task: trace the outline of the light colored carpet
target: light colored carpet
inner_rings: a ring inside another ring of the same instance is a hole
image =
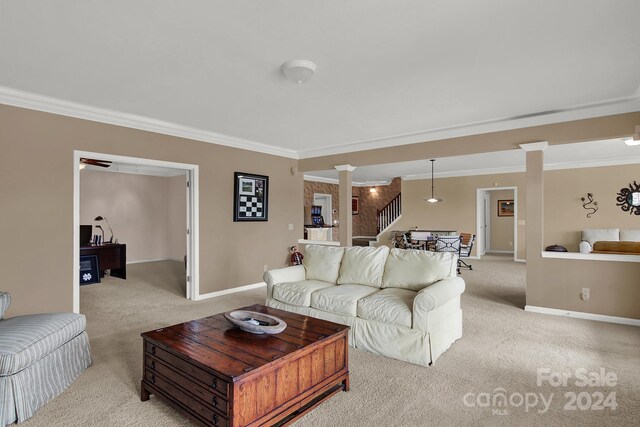
[[[500,257],[487,257],[481,261],[473,260],[474,270],[462,272],[468,287],[463,298],[464,334],[431,368],[421,367],[349,348],[351,391],[338,394],[295,423],[295,427],[316,426],[534,425],[593,425],[638,426],[640,422],[640,328],[524,312],[524,266]],[[177,261],[129,265],[127,281],[107,277],[102,284],[81,287],[81,311],[88,317],[88,331],[92,344],[93,365],[61,395],[40,410],[25,426],[189,426],[189,422],[155,397],[146,403],[139,400],[142,359],[141,332],[264,301],[263,289],[197,302],[184,299],[183,265]],[[617,375],[617,385],[609,387],[577,387],[572,377],[567,387],[536,386],[537,368],[547,368],[552,372],[574,372],[579,367],[595,373],[602,368]],[[520,403],[518,395],[553,397],[548,412],[540,413],[542,402],[527,411],[524,406],[469,407],[463,401],[471,402],[491,396],[497,388],[503,388],[514,404]],[[582,393],[582,407],[598,393],[616,392],[617,410],[564,410],[567,392]]]

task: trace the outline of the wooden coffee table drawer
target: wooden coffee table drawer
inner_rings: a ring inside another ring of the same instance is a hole
[[[141,384],[141,401],[147,401],[153,393],[194,421],[205,426],[248,427],[288,425],[336,393],[349,390],[348,349],[348,326],[261,306],[255,305],[242,310],[255,311],[281,317],[287,324],[287,328],[278,335],[254,335],[240,330],[231,324],[220,314],[143,333],[144,372]]]
[[[167,365],[172,366],[201,382],[204,386],[209,387],[219,393],[224,397],[227,397],[229,392],[229,386],[226,381],[185,361],[162,349],[154,345],[147,342],[145,346],[147,353],[166,363]]]
[[[219,427],[227,427],[228,423],[227,419],[201,403],[193,398],[190,394],[186,392],[181,388],[159,375],[149,370],[145,370],[145,380],[152,384],[153,387],[157,389],[157,392],[163,393],[167,396],[171,396],[172,399],[177,402],[202,419],[197,421],[204,422],[208,425]]]
[[[227,417],[228,411],[228,403],[226,399],[215,393],[210,389],[199,385],[198,382],[179,373],[179,372],[159,361],[154,359],[148,355],[145,355],[145,366],[150,369],[153,374],[158,374],[174,383],[182,388],[187,392],[202,400],[207,406],[217,411],[222,415]]]

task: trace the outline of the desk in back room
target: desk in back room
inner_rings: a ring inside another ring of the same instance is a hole
[[[89,246],[80,246],[80,255],[98,255],[98,264],[100,271],[100,277],[104,277],[105,270],[110,269],[111,271],[111,276],[126,279],[126,244],[103,244],[105,245]]]

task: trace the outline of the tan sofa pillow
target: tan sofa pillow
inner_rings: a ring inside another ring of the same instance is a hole
[[[375,287],[379,288],[381,285],[385,262],[389,253],[389,248],[385,246],[375,247],[352,247],[346,248],[342,263],[340,270],[340,274],[337,283],[340,284],[355,284]]]
[[[325,246],[319,245],[309,245],[305,247],[303,263],[306,271],[305,278],[308,280],[318,280],[335,284],[337,281],[344,252],[344,248],[340,247]]]
[[[418,291],[434,283],[439,280],[449,277],[455,277],[457,269],[457,254],[449,252],[434,252],[422,250],[404,249],[393,248],[391,251],[385,266],[382,284],[382,288],[400,288]]]

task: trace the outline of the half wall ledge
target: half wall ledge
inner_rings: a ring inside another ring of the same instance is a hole
[[[585,254],[577,252],[563,252],[541,251],[541,257],[544,258],[569,259],[576,260],[601,261],[626,262],[631,262],[640,263],[640,255],[624,254],[613,254],[593,253]]]

